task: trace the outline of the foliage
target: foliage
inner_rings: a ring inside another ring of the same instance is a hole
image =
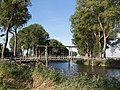
[[[72,56],[77,56],[77,52],[73,51],[69,52],[72,53]]]
[[[25,22],[29,20],[31,16],[28,11],[28,8],[26,8],[30,5],[30,1],[28,0],[19,0],[21,1],[17,0],[8,0],[10,1],[6,0],[2,0],[0,3],[1,3],[0,6],[0,11],[1,9],[0,15],[1,19],[0,17],[0,24],[4,29],[10,26],[10,30],[13,26],[20,26],[24,23],[22,22],[27,23]]]
[[[34,70],[33,75],[35,74],[36,75],[37,74],[41,76],[43,76],[41,77],[45,80],[51,80],[57,83],[63,82],[61,81],[64,79],[62,75],[56,73],[55,70],[51,69],[40,64],[37,64]]]
[[[2,49],[2,58],[3,58],[5,54],[4,55],[5,51],[8,41],[8,33],[11,32],[12,29],[17,27],[17,28],[21,26],[26,23],[27,23],[27,22],[31,17],[31,16],[28,11],[28,6],[30,5],[30,1],[28,0],[1,0],[0,3],[0,26],[3,30],[4,28],[5,34],[5,42]]]
[[[2,86],[7,89],[22,89],[27,87],[27,85],[32,83],[32,77],[31,79],[32,71],[28,66],[24,65],[26,66],[23,66],[15,63],[5,62],[0,62],[1,75],[0,79],[2,80],[0,83],[4,85]]]
[[[98,76],[89,77],[87,76],[82,75],[75,78],[71,78],[70,80],[70,78],[56,88],[59,88],[56,90],[97,90],[95,89],[100,90],[119,90],[120,88],[120,82],[116,81],[117,80],[112,80],[104,79]]]
[[[100,54],[101,50],[99,47],[99,39],[98,41],[97,39],[95,44],[93,44],[93,56],[99,57],[99,52]]]
[[[18,32],[18,38],[17,43],[18,41],[17,45],[18,49],[17,50],[21,52],[22,49],[27,50],[29,50],[30,48],[30,50],[35,48],[40,45],[45,45],[47,40],[49,37],[49,35],[41,25],[37,24],[33,24],[29,26],[24,28]],[[14,39],[13,41],[14,35],[10,40],[10,46],[13,51],[13,47],[14,43],[13,45]]]
[[[49,35],[44,29],[41,25],[37,24],[33,24],[29,26],[24,28],[23,29],[19,31],[17,35],[18,35],[17,46],[17,54],[20,55],[21,55],[22,51],[23,48],[23,50],[32,51],[30,50],[34,51],[34,55],[35,54],[35,50],[37,50],[40,55],[44,54],[44,52],[45,48],[41,47],[38,47],[42,45],[47,45],[51,47],[48,47],[48,54],[51,55],[68,55],[68,49],[60,42],[54,39],[52,39],[48,40],[49,36]],[[10,40],[10,46],[12,51],[13,51],[14,41],[14,36],[12,36]]]
[[[36,64],[36,66],[30,65],[31,66],[26,65],[22,65],[14,63],[8,62],[0,62],[0,86],[1,84],[0,88],[9,89],[27,89],[31,88],[34,81],[33,81],[35,77],[42,77],[43,81],[48,80],[50,80],[54,82],[58,83],[62,82],[63,79],[61,75],[58,74],[53,70],[44,66],[41,64]],[[38,82],[39,78],[37,80]]]
[[[49,54],[52,55],[68,55],[68,49],[60,42],[54,39],[50,39],[48,43],[49,47],[50,46],[52,47],[48,48]]]

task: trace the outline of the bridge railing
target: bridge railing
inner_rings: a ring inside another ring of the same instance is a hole
[[[45,60],[47,58],[44,56],[38,56],[40,57],[32,56],[28,57],[25,56],[21,57],[10,58],[7,60],[22,60],[20,61],[24,60],[28,61],[27,60],[29,61],[30,60],[34,61],[32,60]],[[78,57],[64,56],[48,56],[47,59],[50,60],[67,60],[80,59]]]
[[[120,57],[114,57],[100,58],[87,58],[87,59],[79,57],[71,56],[48,56],[47,59],[50,60],[120,60]],[[24,56],[22,57],[9,57],[2,59],[0,59],[0,60],[9,61],[7,60],[11,61],[15,61],[19,60],[24,61],[30,61],[43,60],[41,61],[46,60],[46,57],[44,56],[35,57],[34,55],[34,57],[32,56],[28,57]]]

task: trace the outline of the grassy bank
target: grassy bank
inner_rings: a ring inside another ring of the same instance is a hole
[[[98,60],[92,59],[94,60],[90,59],[86,59],[88,60],[80,60],[76,61],[76,63],[84,65],[94,66],[98,66],[109,67],[113,67],[120,68],[120,60],[106,59],[108,60]]]
[[[81,75],[74,78],[65,78],[61,75],[57,74],[55,71],[40,64],[29,66],[31,65],[23,65],[7,62],[1,62],[0,65],[0,90],[5,89],[11,90],[12,89],[33,90],[120,90],[120,82],[114,79],[104,79],[101,77],[97,76],[89,77],[85,75]]]

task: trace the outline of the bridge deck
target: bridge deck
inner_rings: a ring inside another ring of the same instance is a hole
[[[92,58],[86,59],[78,57],[74,57],[64,56],[51,56],[47,57],[48,62],[50,60],[54,60],[58,61],[56,60],[60,61],[63,60],[61,61],[66,60],[64,61],[68,60],[66,61],[71,60],[99,60],[97,61],[106,60],[120,60],[120,58],[108,58],[104,59],[100,58]],[[25,61],[33,62],[36,61],[45,61],[46,59],[46,57],[44,56],[40,57],[26,57],[12,58],[0,59],[2,61],[18,61],[16,62]]]

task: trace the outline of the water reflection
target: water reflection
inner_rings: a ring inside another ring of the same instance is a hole
[[[86,66],[74,63],[75,62],[64,62],[56,61],[58,62],[54,61],[56,62],[49,62],[49,67],[53,68],[59,73],[64,73],[64,75],[68,77],[71,76],[76,76],[77,74],[81,74],[94,75],[98,75],[104,77],[112,77],[113,79],[113,77],[119,80],[120,80],[120,69],[118,68],[112,68],[98,67]]]
[[[118,79],[120,82],[120,69],[111,68],[113,69],[108,68],[106,73],[108,77],[110,77]]]
[[[96,67],[88,66],[80,65],[76,64],[77,68],[76,70],[78,70],[76,71],[83,74],[86,73],[89,75],[97,75],[104,76],[106,73],[106,68],[104,67]]]

